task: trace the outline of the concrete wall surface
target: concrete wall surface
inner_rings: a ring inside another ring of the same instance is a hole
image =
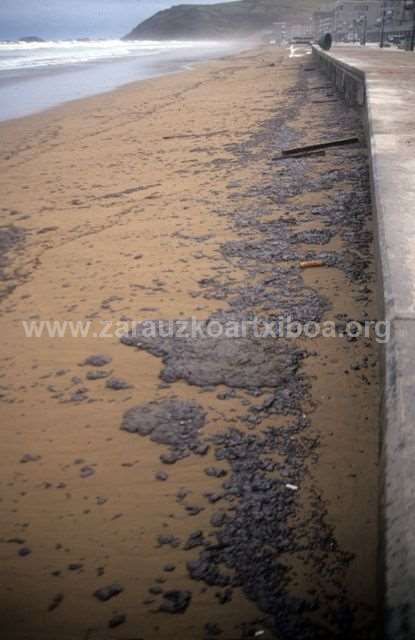
[[[391,327],[391,340],[384,346],[383,357],[382,445],[380,454],[381,490],[380,521],[380,570],[382,578],[381,593],[384,618],[384,637],[390,640],[415,640],[415,634],[415,54],[396,50],[343,46],[324,53],[318,46],[313,48],[314,59],[331,78],[349,103],[364,106],[370,154],[372,193],[375,215],[380,311]]]

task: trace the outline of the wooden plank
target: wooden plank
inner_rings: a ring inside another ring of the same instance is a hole
[[[276,156],[272,158],[272,161],[289,160],[287,159],[294,158],[310,157],[317,156],[325,156],[326,154],[325,150],[319,150],[315,151],[304,151],[303,153],[299,153],[291,156]]]
[[[303,146],[289,149],[282,150],[282,156],[293,156],[307,152],[316,151],[339,146],[344,146],[358,143],[360,140],[358,136],[348,137],[350,138],[337,139]]]

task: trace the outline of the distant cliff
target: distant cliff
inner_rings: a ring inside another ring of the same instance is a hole
[[[244,37],[257,34],[267,29],[272,29],[272,22],[305,22],[312,12],[321,4],[321,0],[241,0],[234,2],[229,2],[210,5],[179,5],[157,13],[134,28],[124,39],[132,39],[225,39]]]

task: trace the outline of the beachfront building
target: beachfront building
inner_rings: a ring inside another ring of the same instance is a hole
[[[366,1],[352,0],[340,0],[335,4],[334,36],[337,41],[355,41],[361,38],[361,31],[368,31],[377,28],[378,30],[382,19],[383,5],[383,1],[379,0],[370,0]]]
[[[337,0],[334,9],[334,19],[331,32],[337,41],[358,41],[363,42],[370,41],[375,42],[379,41],[383,29],[385,42],[394,42],[397,38],[407,42],[410,38],[414,23],[414,8],[408,0]],[[329,20],[325,25],[323,20],[324,27],[329,26]]]
[[[272,26],[273,28],[271,32],[271,37],[274,42],[278,45],[282,45],[286,40],[286,22],[274,22]]]
[[[313,14],[313,28],[314,36],[317,40],[323,35],[327,33],[331,33],[337,41],[353,41],[360,38],[362,30],[375,29],[379,29],[383,7],[383,0],[339,0],[334,4],[323,6]]]
[[[262,40],[264,43],[277,45],[278,46],[283,46],[288,43],[287,34],[287,24],[284,22],[274,22],[269,29],[262,31]]]
[[[395,42],[408,40],[412,33],[414,22],[414,6],[410,0],[337,0],[337,2],[322,6],[313,13],[313,34],[316,41],[325,33],[331,33],[337,41],[367,41],[377,42],[380,38],[383,24],[385,42]]]
[[[384,22],[383,26],[384,38],[385,43],[391,43],[399,45],[403,48],[407,48],[411,39],[412,33],[414,29],[415,19],[415,4],[409,0],[385,0],[384,7]],[[382,26],[382,18],[376,28],[368,28],[368,39],[374,41],[379,39]]]
[[[313,24],[311,20],[306,23],[288,24],[286,28],[286,34],[288,41],[291,41],[299,38],[302,39],[312,39],[313,35]]]
[[[326,7],[321,7],[318,11],[314,12],[313,17],[313,34],[315,39],[319,40],[321,36],[326,35],[324,34],[329,33],[334,34],[335,17],[335,13],[334,8]]]
[[[262,38],[264,42],[280,45],[283,45],[291,42],[302,41],[311,41],[314,35],[314,31],[311,19],[308,23],[296,23],[292,24],[284,22],[273,22],[270,29],[262,32]]]

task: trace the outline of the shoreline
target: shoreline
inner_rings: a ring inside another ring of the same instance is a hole
[[[304,320],[375,318],[371,217],[366,150],[362,143],[316,158],[272,161],[286,147],[311,142],[321,135],[361,132],[359,116],[339,102],[316,105],[311,100],[321,80],[305,60],[288,58],[289,52],[269,47],[198,65],[190,72],[148,80],[0,125],[4,143],[0,155],[2,272],[0,327],[6,342],[0,360],[0,405],[6,443],[0,477],[3,488],[1,562],[6,591],[3,626],[9,640],[97,640],[129,636],[167,640],[221,637],[291,640],[302,635],[331,639],[345,636],[367,640],[375,628],[377,525],[377,362],[374,340],[324,340],[218,342],[146,340],[136,349],[134,341],[98,337],[24,338],[21,320],[160,321],[193,318],[207,321],[293,314]],[[122,590],[104,603],[94,593],[115,583]],[[324,262],[318,269],[301,270],[302,260]]]
[[[245,49],[242,44],[229,46],[224,44],[222,48],[218,46],[216,52],[196,52],[192,55],[184,51],[171,53],[164,52],[153,57],[133,56],[112,60],[106,59],[78,64],[57,66],[43,69],[32,69],[24,74],[23,70],[18,70],[18,77],[4,78],[0,75],[0,93],[10,92],[10,107],[8,113],[19,103],[27,104],[28,100],[32,102],[32,107],[23,107],[32,111],[16,115],[2,115],[0,110],[0,124],[42,113],[66,104],[116,91],[132,84],[190,70],[195,66],[219,59],[235,56],[243,52],[260,48],[254,45]],[[85,94],[70,98],[66,80],[71,80],[71,76],[77,76],[80,92]],[[55,80],[53,91],[62,93],[58,103],[55,97],[49,96],[50,87],[48,82],[50,78]],[[26,95],[28,85],[34,85],[31,98]],[[136,65],[141,66],[141,77],[137,77]],[[97,86],[91,93],[90,85],[91,81]],[[113,78],[108,78],[108,72],[112,71]],[[7,103],[7,93],[2,102]],[[169,54],[171,59],[165,59]]]

